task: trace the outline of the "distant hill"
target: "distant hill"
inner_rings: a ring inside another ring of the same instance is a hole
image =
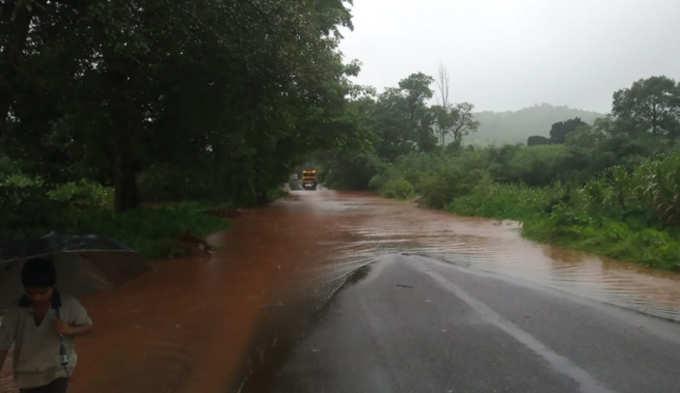
[[[534,135],[549,136],[551,124],[576,117],[591,125],[595,119],[606,116],[604,114],[588,111],[570,108],[566,106],[555,106],[548,104],[542,104],[516,111],[497,112],[487,111],[475,113],[475,119],[481,123],[478,131],[469,135],[464,138],[464,145],[496,145],[526,143],[528,137]]]

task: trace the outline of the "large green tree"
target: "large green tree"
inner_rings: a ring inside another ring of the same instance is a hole
[[[564,144],[569,134],[581,127],[587,127],[587,124],[580,119],[577,117],[569,120],[557,122],[552,124],[550,132],[550,143],[555,144]]]
[[[479,122],[474,117],[472,112],[474,105],[470,103],[464,102],[456,105],[451,111],[454,120],[451,131],[454,137],[454,147],[459,148],[462,144],[463,137],[470,134],[471,132],[475,132],[479,127]]]
[[[401,155],[414,151],[432,151],[436,146],[437,139],[433,132],[434,115],[427,105],[427,100],[434,96],[430,86],[434,82],[433,78],[422,73],[414,73],[399,82],[399,87],[386,89],[379,97],[376,106],[374,122],[374,131],[378,138],[376,149],[380,156],[390,161]]]
[[[680,136],[680,83],[676,84],[674,80],[664,76],[655,76],[638,80],[629,88],[619,90],[614,93],[612,113],[619,125],[617,130],[630,134],[649,133],[660,136],[667,136],[673,138]]]
[[[253,0],[246,3],[234,0],[138,0],[104,1],[5,0],[2,4],[0,40],[3,53],[0,106],[3,119],[0,138],[16,147],[7,154],[43,164],[34,167],[42,176],[47,168],[60,167],[57,172],[91,176],[116,187],[116,209],[125,210],[138,205],[137,174],[154,163],[164,162],[179,167],[196,167],[197,171],[211,171],[215,185],[222,184],[228,197],[245,201],[260,200],[310,148],[328,146],[354,130],[341,118],[349,85],[345,76],[358,71],[356,65],[345,66],[337,49],[340,25],[351,27],[348,3],[337,0]],[[45,161],[46,153],[52,151],[55,158]]]

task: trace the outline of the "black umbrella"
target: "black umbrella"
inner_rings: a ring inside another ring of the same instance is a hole
[[[0,264],[34,257],[51,255],[55,253],[103,252],[118,252],[127,253],[135,251],[117,241],[95,234],[75,235],[68,235],[51,232],[42,237],[22,240],[12,242],[0,247]]]
[[[36,257],[49,257],[54,260],[57,273],[57,287],[64,292],[72,295],[79,296],[104,290],[111,289],[129,279],[137,276],[147,270],[147,265],[138,253],[117,241],[96,234],[76,235],[68,235],[51,232],[43,237],[12,242],[0,247],[0,308],[6,307],[16,301],[24,291],[20,281],[20,272],[25,260]]]

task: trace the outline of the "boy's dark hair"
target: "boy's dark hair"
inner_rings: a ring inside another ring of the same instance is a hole
[[[51,259],[45,258],[32,258],[25,262],[21,274],[22,283],[25,288],[43,288],[56,286],[56,270],[54,264]]]

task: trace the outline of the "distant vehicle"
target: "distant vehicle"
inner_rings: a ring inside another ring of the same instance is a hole
[[[302,188],[306,190],[316,190],[317,186],[316,169],[302,169]]]

